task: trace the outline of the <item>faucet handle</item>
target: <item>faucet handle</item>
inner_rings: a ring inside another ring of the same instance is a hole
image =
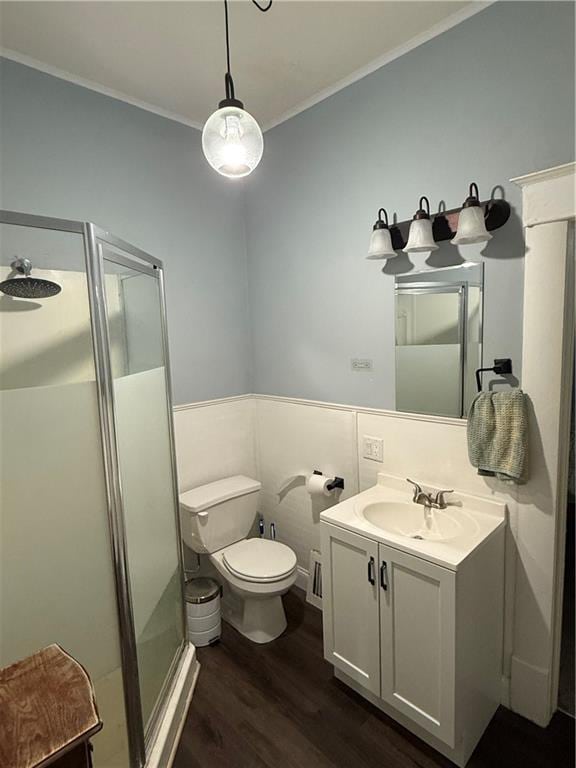
[[[452,488],[451,490],[441,490],[437,492],[434,498],[434,505],[439,509],[444,509],[447,507],[447,503],[445,499],[445,495],[455,492]]]
[[[422,487],[417,483],[408,478],[405,480],[414,486],[413,498],[414,502],[417,498],[422,492]]]

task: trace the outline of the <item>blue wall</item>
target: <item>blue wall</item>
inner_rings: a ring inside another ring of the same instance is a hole
[[[241,198],[242,184],[227,184],[210,169],[202,155],[200,131],[6,60],[0,62],[1,107],[0,133],[2,208],[44,215],[93,221],[164,261],[165,269],[174,402],[179,403],[249,392],[249,333],[246,294],[247,288],[245,239]]]
[[[393,276],[389,271],[406,266],[406,259],[385,267],[364,259],[372,225],[381,204],[404,220],[413,214],[420,194],[428,194],[435,209],[441,199],[450,207],[463,202],[469,181],[476,181],[484,198],[499,184],[516,211],[481,254],[486,266],[485,358],[512,356],[517,373],[521,368],[523,244],[519,215],[520,191],[508,182],[510,177],[574,160],[574,6],[567,2],[500,2],[267,133],[263,163],[247,181],[230,183],[215,174],[203,159],[198,131],[6,60],[1,67],[2,207],[53,216],[92,220],[165,261],[175,403],[254,391],[389,408],[394,406]],[[373,374],[351,372],[350,358],[373,358]],[[458,257],[457,249],[446,243],[432,261]],[[480,248],[461,250],[462,257],[480,257]],[[412,258],[415,269],[423,266],[422,257]]]
[[[571,3],[499,2],[470,19],[267,133],[265,158],[247,186],[247,223],[254,366],[254,391],[386,408],[394,408],[394,275],[381,273],[381,263],[364,260],[378,206],[385,206],[401,220],[411,218],[421,194],[429,195],[434,211],[442,199],[448,208],[462,203],[470,181],[476,181],[484,198],[499,184],[515,209],[512,219],[481,252],[486,266],[485,358],[512,357],[517,374],[521,368],[523,242],[519,216],[520,191],[508,181],[511,177],[574,160],[574,8]],[[351,372],[350,358],[373,358],[374,374]],[[458,257],[457,248],[447,243],[430,261]],[[463,258],[480,256],[479,246],[459,249]],[[425,265],[422,256],[412,257],[415,269]],[[400,265],[389,263],[388,272]]]

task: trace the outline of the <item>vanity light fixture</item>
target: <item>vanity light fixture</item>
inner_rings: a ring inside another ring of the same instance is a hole
[[[492,239],[492,235],[487,231],[485,220],[485,210],[481,205],[479,199],[478,187],[475,183],[471,183],[469,187],[469,195],[463,204],[462,210],[459,215],[457,231],[455,237],[451,241],[453,245],[465,245],[486,242]]]
[[[408,253],[429,252],[438,249],[438,245],[435,243],[432,228],[432,223],[430,217],[430,205],[427,197],[421,196],[419,203],[419,208],[416,212],[410,225],[408,241],[402,252]],[[423,208],[424,201],[426,205],[426,209]]]
[[[218,109],[209,117],[204,126],[202,136],[202,144],[204,155],[211,166],[220,174],[229,178],[239,178],[249,175],[260,162],[263,152],[263,137],[261,129],[254,117],[245,110],[243,102],[236,98],[231,71],[228,10],[228,1],[224,0],[226,53],[227,70],[225,76],[225,99],[219,102]],[[267,4],[262,6],[255,0],[251,0],[261,12],[266,12],[272,7],[272,0],[268,0]]]
[[[438,249],[438,243],[450,240],[456,245],[486,242],[492,238],[491,232],[503,226],[510,219],[511,209],[510,205],[505,199],[492,197],[488,200],[480,201],[477,184],[471,183],[469,187],[469,194],[462,207],[440,210],[431,217],[429,199],[424,196],[420,198],[418,210],[412,219],[389,224],[386,209],[380,208],[378,214],[378,219],[373,226],[367,259],[384,259],[394,257],[401,250],[405,253],[430,252]]]
[[[373,227],[367,258],[372,260],[392,258],[398,256],[397,252],[393,248],[391,235],[389,227],[388,216],[386,209],[380,208],[378,212],[378,218]],[[385,220],[381,219],[383,214]]]

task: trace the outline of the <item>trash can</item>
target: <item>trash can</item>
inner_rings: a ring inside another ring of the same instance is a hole
[[[188,638],[191,643],[197,647],[207,646],[218,641],[221,635],[221,610],[220,606],[221,586],[212,578],[199,577],[186,582],[185,591]]]

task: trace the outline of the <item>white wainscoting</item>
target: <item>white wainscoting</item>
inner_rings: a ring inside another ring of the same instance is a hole
[[[339,476],[345,478],[345,488],[340,498],[344,498],[358,493],[358,469],[356,451],[356,424],[354,411],[269,398],[256,398],[256,432],[258,443],[258,460],[262,485],[262,510],[267,526],[274,521],[278,539],[289,545],[296,553],[300,567],[307,572],[311,548],[320,550],[319,513],[335,502],[332,498],[321,496],[311,497],[305,489],[303,477],[281,496],[278,491],[293,477],[306,476],[317,470],[328,476]]]
[[[255,477],[262,482],[261,510],[267,525],[274,521],[278,539],[291,547],[297,555],[299,568],[298,586],[306,587],[310,550],[319,548],[319,513],[337,500],[309,497],[302,483],[295,482],[286,493],[279,495],[280,488],[292,477],[318,469],[328,475],[339,475],[345,479],[344,498],[374,485],[379,471],[485,496],[492,495],[506,501],[509,513],[506,552],[506,602],[504,646],[503,703],[507,703],[512,649],[516,562],[517,488],[494,479],[480,477],[468,462],[465,421],[417,414],[409,414],[291,398],[262,395],[244,396],[177,406],[174,412],[179,481],[182,490],[229,475],[240,473]],[[362,458],[362,439],[364,435],[383,438],[383,463]]]
[[[251,395],[239,396],[176,406],[174,408],[174,423],[179,487],[181,491],[231,475],[241,474],[258,478],[254,414],[255,404]]]

